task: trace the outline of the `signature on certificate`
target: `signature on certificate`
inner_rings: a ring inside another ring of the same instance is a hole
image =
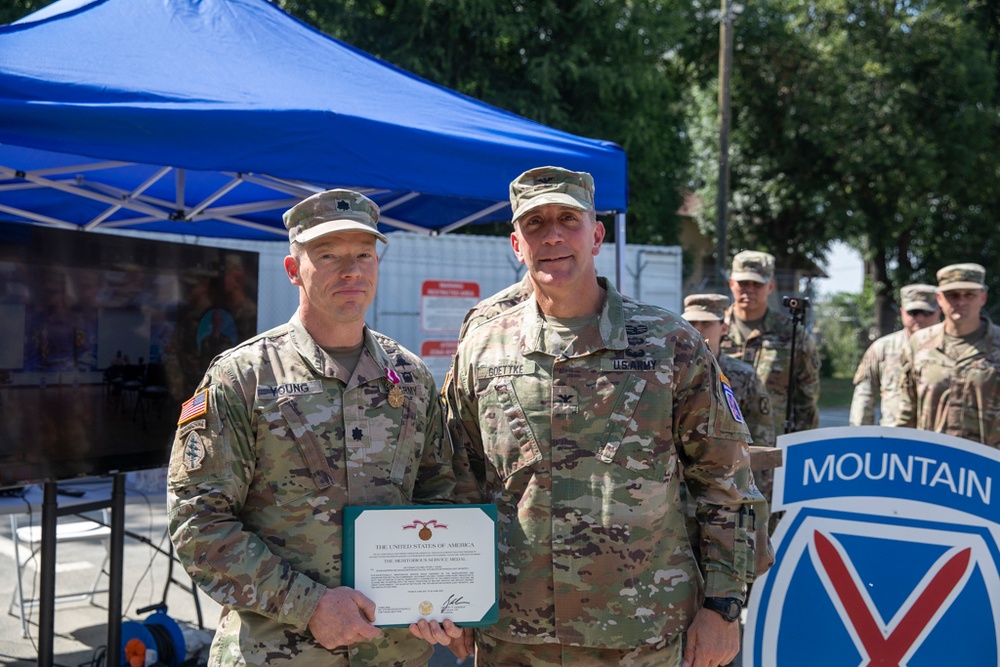
[[[441,606],[441,613],[446,613],[450,611],[455,611],[462,607],[467,606],[472,603],[465,601],[463,596],[456,596],[452,593],[448,598]]]

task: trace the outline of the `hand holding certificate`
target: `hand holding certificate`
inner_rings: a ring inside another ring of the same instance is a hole
[[[496,549],[496,508],[492,505],[427,505],[406,507],[345,507],[344,583],[365,594],[376,603],[375,625],[382,627],[405,627],[422,619],[442,621],[449,619],[458,625],[471,626],[489,625],[497,620],[498,579]]]

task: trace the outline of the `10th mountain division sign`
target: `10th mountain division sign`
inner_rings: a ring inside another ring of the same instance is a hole
[[[1000,451],[974,442],[914,429],[873,427],[823,429],[779,437],[785,460],[774,476],[773,511],[785,511],[774,535],[776,564],[753,586],[744,638],[743,667],[866,667],[931,667],[1000,664],[1000,488]]]

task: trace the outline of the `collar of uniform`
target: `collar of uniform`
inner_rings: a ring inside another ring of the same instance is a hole
[[[622,297],[608,278],[598,277],[598,284],[606,290],[606,294],[600,317],[600,328],[601,344],[599,348],[574,349],[574,356],[589,354],[603,349],[616,350],[624,350],[628,346],[625,325],[625,316]],[[544,321],[533,293],[524,304],[525,311],[523,328],[524,334],[521,341],[521,355],[544,351],[543,332]]]
[[[297,352],[316,374],[326,377],[337,377],[349,385],[352,378],[339,377],[337,371],[340,367],[332,362],[331,358],[315,341],[307,331],[296,313],[291,319],[289,324],[291,340]],[[388,354],[371,334],[369,328],[365,326],[363,332],[363,344],[368,353],[360,356],[352,377],[364,382],[385,377],[385,369],[393,366]]]
[[[761,321],[761,328],[754,330],[761,334],[766,331],[779,331],[783,325],[790,323],[790,318],[784,315],[780,312],[768,307]],[[736,318],[733,303],[725,310],[724,321],[731,326],[726,337],[738,344],[744,342],[741,334],[735,322]],[[748,339],[757,337],[752,335]]]
[[[1000,347],[1000,329],[994,326],[990,317],[985,313],[980,313],[981,326],[984,322],[988,327],[985,335],[976,346],[985,354],[989,354],[994,347]],[[919,339],[919,334],[928,338],[932,338],[934,342],[934,347],[943,353],[945,348],[945,341],[946,335],[944,327],[945,322],[940,322],[920,330],[911,335],[911,339],[915,342]],[[922,334],[925,330],[927,334]]]

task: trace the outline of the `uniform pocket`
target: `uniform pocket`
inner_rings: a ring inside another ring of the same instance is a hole
[[[277,505],[287,504],[330,486],[333,482],[333,475],[326,457],[325,448],[293,398],[285,398],[278,401],[278,409],[285,422],[286,438],[275,438],[275,429],[271,431],[272,439],[260,455],[260,464]],[[276,447],[280,442],[284,447]]]
[[[601,445],[596,458],[605,463],[614,463],[645,478],[657,481],[664,481],[666,477],[665,470],[674,465],[672,456],[657,450],[655,438],[650,437],[648,428],[640,435],[636,414],[648,381],[640,376],[630,374],[618,389],[618,395],[613,408],[607,419],[604,432],[601,437]],[[669,425],[672,417],[668,414],[662,415],[663,423]]]
[[[403,487],[408,470],[412,470],[416,454],[416,444],[413,437],[416,432],[417,415],[415,402],[410,399],[406,399],[402,408],[402,420],[390,470],[390,482]]]
[[[505,480],[515,473],[541,460],[541,450],[527,418],[520,404],[511,379],[506,377],[492,380],[487,388],[479,396],[480,422],[482,426],[482,436],[487,458],[492,462],[502,480]]]

